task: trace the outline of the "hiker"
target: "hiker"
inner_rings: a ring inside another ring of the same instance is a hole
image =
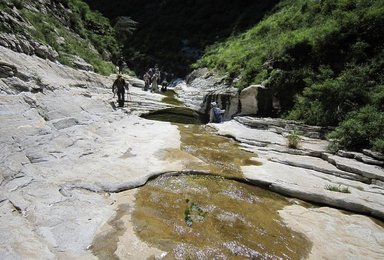
[[[161,91],[164,92],[166,91],[169,84],[167,78],[168,80],[168,77],[169,73],[165,71],[164,73],[163,71],[163,79],[161,83]]]
[[[167,90],[168,82],[167,83],[166,79],[164,79],[161,84],[161,91],[164,92]]]
[[[209,122],[212,123],[221,123],[222,121],[222,114],[226,113],[225,112],[225,110],[223,110],[218,107],[216,102],[212,102],[211,105],[210,113],[209,118]]]
[[[158,92],[158,81],[159,75],[156,73],[155,72],[151,78],[151,92],[159,93]]]
[[[118,73],[121,74],[123,73],[123,70],[126,65],[126,61],[125,63],[124,58],[125,57],[121,56],[118,61],[117,63],[118,67]]]
[[[156,64],[155,67],[155,72],[154,72],[157,76],[157,83],[160,84],[161,80],[160,82],[161,78],[161,73],[158,67],[157,66]]]
[[[124,107],[124,103],[125,91],[126,88],[128,91],[128,86],[124,79],[123,79],[121,74],[119,74],[114,82],[112,86],[112,92],[115,93],[115,91],[116,91],[118,99],[118,106],[120,107]]]
[[[151,80],[150,81],[151,77],[148,71],[144,74],[144,76],[143,77],[145,85],[144,86],[144,91],[147,91],[149,88]]]

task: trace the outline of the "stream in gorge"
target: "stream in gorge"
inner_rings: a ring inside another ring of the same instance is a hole
[[[168,253],[167,259],[274,259],[278,258],[289,259],[304,259],[310,250],[311,244],[302,235],[292,231],[283,224],[277,211],[294,202],[288,199],[258,187],[243,182],[241,166],[252,165],[260,165],[255,154],[241,150],[235,140],[217,135],[213,129],[207,125],[197,123],[199,115],[191,116],[186,116],[185,122],[190,124],[179,124],[181,112],[177,117],[167,111],[146,117],[149,119],[176,122],[181,135],[181,150],[186,152],[200,159],[203,163],[194,163],[185,166],[187,170],[209,173],[174,176],[163,176],[147,183],[144,187],[140,188],[136,196],[136,203],[132,218],[136,234],[144,241]],[[308,204],[295,200],[295,203]]]
[[[198,161],[185,165],[184,173],[161,176],[149,181],[135,191],[135,202],[133,207],[121,203],[115,217],[108,223],[114,230],[95,239],[92,252],[101,259],[119,259],[114,253],[120,236],[127,230],[122,217],[131,214],[130,221],[137,236],[149,245],[165,252],[160,259],[305,259],[310,252],[311,244],[302,234],[292,231],[281,220],[278,211],[289,205],[296,204],[311,207],[311,205],[296,199],[290,199],[247,183],[243,178],[241,166],[251,165],[258,166],[257,155],[241,150],[237,142],[230,138],[217,135],[214,129],[204,123],[204,117],[187,108],[180,107],[154,112],[142,117],[152,120],[168,121],[178,126],[181,137],[181,150],[199,159]],[[168,160],[179,160],[176,152]]]

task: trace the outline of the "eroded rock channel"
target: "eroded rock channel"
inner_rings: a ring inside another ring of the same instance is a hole
[[[345,244],[342,248],[335,246],[345,239],[346,234],[353,240],[359,236],[358,232],[353,232],[349,229],[344,229],[342,224],[355,225],[364,223],[363,233],[374,231],[366,242],[370,243],[382,237],[379,225],[366,230],[367,226],[374,225],[369,219],[346,215],[336,210],[317,206],[296,199],[288,198],[250,184],[243,170],[252,167],[253,172],[260,168],[260,174],[266,174],[262,168],[270,163],[263,158],[259,159],[256,153],[237,141],[230,135],[218,135],[219,128],[204,124],[206,119],[198,113],[185,107],[164,109],[146,114],[146,119],[170,122],[179,129],[181,143],[179,149],[167,149],[160,155],[170,163],[182,161],[183,171],[169,172],[149,181],[143,186],[137,189],[121,193],[118,200],[116,215],[110,219],[105,230],[96,237],[93,244],[92,252],[101,259],[134,259],[134,255],[146,251],[144,258],[151,257],[158,259],[315,259],[340,253],[345,256],[361,252],[361,246]],[[313,231],[309,232],[308,228],[318,221],[333,229],[332,233],[333,237],[326,243],[334,252],[319,247],[329,235],[324,226],[312,227],[319,237],[312,237]],[[298,222],[302,213],[306,215],[301,226]],[[135,249],[128,250],[125,243],[134,244]],[[379,252],[367,250],[369,255],[378,256]],[[268,141],[270,135],[263,138]],[[351,252],[346,255],[345,250]]]
[[[306,258],[310,252],[311,242],[303,235],[292,230],[284,224],[278,213],[282,208],[295,202],[304,205],[303,202],[290,200],[276,194],[248,184],[244,181],[241,166],[252,165],[256,166],[262,164],[254,158],[255,154],[241,150],[237,142],[230,138],[217,135],[214,129],[202,123],[201,117],[184,107],[178,115],[176,110],[163,110],[145,117],[162,121],[166,120],[176,122],[181,135],[181,150],[199,159],[199,160],[185,164],[185,171],[191,174],[167,174],[156,178],[137,190],[134,206],[124,203],[119,205],[115,217],[108,222],[110,228],[95,239],[92,250],[101,260],[113,255],[116,259],[120,258],[114,253],[117,249],[118,237],[122,236],[126,230],[122,216],[130,214],[134,232],[142,240],[164,252],[160,257],[166,259],[234,259],[259,258],[266,259],[273,258],[295,259]],[[168,160],[179,160],[177,154],[171,153]],[[179,124],[186,121],[190,124]]]

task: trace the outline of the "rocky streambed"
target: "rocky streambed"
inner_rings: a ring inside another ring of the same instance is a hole
[[[292,125],[272,120],[267,121],[250,117],[239,117],[225,123],[207,125],[175,124],[139,117],[159,111],[166,111],[175,107],[173,102],[164,102],[165,95],[143,92],[141,81],[131,77],[130,99],[125,108],[116,110],[110,88],[114,77],[103,77],[93,73],[74,70],[51,61],[18,53],[0,46],[0,133],[1,150],[0,155],[0,258],[5,259],[145,259],[152,257],[158,259],[255,258],[311,259],[328,258],[379,259],[383,257],[384,246],[383,209],[383,167],[369,163],[377,161],[358,154],[353,154],[354,159],[327,154],[325,140],[302,136],[301,149],[287,149],[285,135]],[[343,193],[326,189],[333,186],[347,187],[350,193]]]

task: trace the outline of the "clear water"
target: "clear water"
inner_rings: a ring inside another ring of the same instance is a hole
[[[199,175],[187,175],[175,177],[161,177],[148,183],[137,192],[136,199],[136,206],[132,216],[136,234],[144,241],[168,253],[165,259],[301,259],[307,257],[311,244],[303,236],[290,230],[282,223],[277,211],[289,204],[288,200],[281,196],[251,185],[228,179],[229,178],[242,178],[241,165],[259,165],[253,154],[240,150],[238,144],[232,139],[216,135],[213,129],[207,126],[199,125],[183,125],[179,124],[182,142],[181,149],[200,159],[203,163],[199,166],[194,163],[185,167],[191,170],[203,170],[212,174],[203,176]]]

